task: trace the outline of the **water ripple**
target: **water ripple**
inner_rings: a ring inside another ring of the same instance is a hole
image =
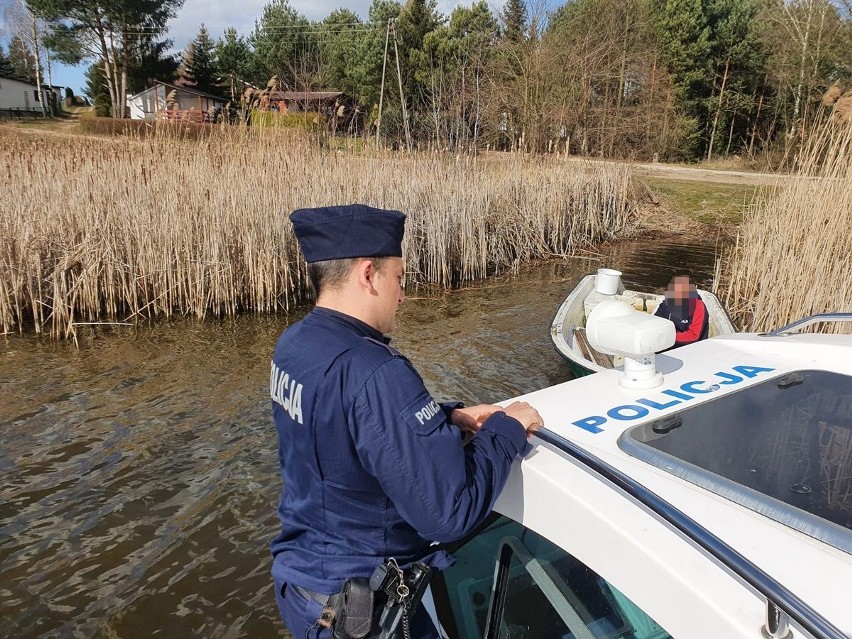
[[[89,340],[80,347],[12,336],[0,348],[0,431],[4,440],[0,453],[0,637],[148,637],[157,635],[202,637],[287,636],[277,616],[269,575],[268,541],[278,532],[275,506],[280,486],[275,439],[266,388],[269,356],[286,318],[241,318],[223,324],[180,322]],[[672,272],[688,272],[704,285],[712,275],[714,247],[686,245],[649,246],[638,243],[616,247],[603,261],[571,260],[542,265],[514,278],[493,279],[477,288],[444,296],[415,299],[403,306],[395,344],[413,360],[435,396],[474,402],[496,401],[568,379],[568,372],[549,342],[549,324],[559,303],[583,273],[605,265],[624,270],[626,283],[663,288]]]

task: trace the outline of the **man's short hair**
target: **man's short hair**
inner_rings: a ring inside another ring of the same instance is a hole
[[[371,259],[377,271],[382,272],[386,258],[382,257],[374,257],[372,258],[346,258],[313,262],[307,264],[307,273],[317,299],[322,291],[340,287],[347,279],[351,270],[357,262],[363,259]]]

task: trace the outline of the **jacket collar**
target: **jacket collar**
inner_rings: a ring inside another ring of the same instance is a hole
[[[379,331],[366,323],[356,318],[341,312],[324,307],[315,307],[311,312],[311,314],[337,322],[366,337],[389,344],[391,339],[385,336]]]

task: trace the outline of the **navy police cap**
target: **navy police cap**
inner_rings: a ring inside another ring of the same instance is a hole
[[[307,262],[362,257],[402,257],[402,241],[404,230],[405,215],[398,211],[380,209],[361,204],[299,209],[291,213],[290,217],[298,242]]]

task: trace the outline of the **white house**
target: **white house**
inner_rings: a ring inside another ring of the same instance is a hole
[[[51,100],[48,94],[53,94],[54,104],[59,104],[62,97],[62,87],[43,84],[40,95],[36,85],[23,81],[0,76],[0,115],[5,112],[28,111],[40,113],[44,104],[48,111]]]
[[[204,92],[159,81],[155,81],[153,86],[127,98],[127,104],[131,119],[157,119],[209,121],[214,111],[221,111],[226,103],[224,99]]]

